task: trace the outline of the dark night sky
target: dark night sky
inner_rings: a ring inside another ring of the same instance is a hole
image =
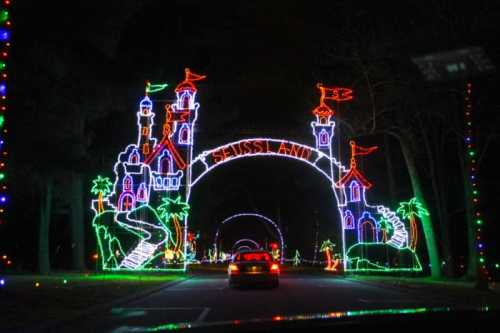
[[[374,66],[374,78],[378,70],[396,73],[391,78],[416,82],[426,91],[432,90],[409,60],[412,56],[475,45],[482,45],[495,62],[498,58],[497,35],[498,7],[481,1],[477,6],[450,1],[442,1],[424,4],[419,1],[409,1],[385,6],[379,2],[363,5],[350,1],[311,2],[301,1],[265,1],[221,2],[195,1],[125,1],[74,1],[68,2],[16,1],[14,12],[12,83],[11,134],[12,168],[25,170],[13,172],[20,185],[13,196],[19,199],[13,206],[11,232],[22,222],[36,229],[37,191],[24,190],[32,184],[22,176],[27,170],[36,169],[37,160],[54,155],[52,162],[70,168],[83,168],[89,179],[101,172],[110,173],[118,151],[136,138],[135,118],[136,106],[142,94],[145,80],[168,82],[172,87],[183,78],[184,66],[208,77],[199,87],[200,108],[196,136],[196,153],[243,137],[262,136],[283,137],[307,144],[313,144],[309,122],[319,97],[315,82],[353,87],[356,100],[338,110],[338,118],[348,121],[370,116],[369,94],[353,49],[363,61]],[[256,159],[237,161],[216,170],[199,184],[192,194],[191,226],[203,232],[206,243],[210,241],[217,222],[232,214],[245,211],[257,211],[281,222],[292,252],[296,247],[307,254],[314,231],[314,220],[319,220],[322,239],[338,237],[336,207],[326,182],[313,170],[296,161]],[[384,136],[358,137],[359,143],[381,145],[379,152],[363,159],[362,167],[367,177],[377,185],[369,194],[369,200],[394,204],[411,196],[411,189],[397,142],[389,142],[398,188],[392,200],[387,185]],[[88,153],[94,155],[81,163],[66,159],[64,148],[73,144],[64,133],[71,132],[72,112],[88,115],[85,130]],[[479,127],[487,129],[497,123],[498,102],[488,95],[499,81],[494,77],[476,79],[481,88]],[[487,154],[483,161],[485,182],[498,185],[491,155],[495,152],[498,134],[489,138]],[[348,130],[338,123],[336,130],[341,159],[347,164]],[[495,185],[486,189],[485,210],[493,223],[495,215],[492,208],[500,195]],[[68,227],[60,220],[60,230],[55,238],[65,246]],[[463,228],[455,227],[457,254],[464,243]],[[442,103],[445,107],[461,109],[447,97]],[[20,212],[20,199],[34,209]],[[173,90],[169,90],[157,99],[173,99]],[[456,176],[459,170],[457,165],[449,165],[450,175]],[[452,82],[441,85],[447,90],[461,86]],[[382,96],[389,102],[405,96]],[[450,210],[460,210],[460,205],[451,205]],[[450,192],[460,190],[455,182]],[[483,146],[488,140],[481,136]]]

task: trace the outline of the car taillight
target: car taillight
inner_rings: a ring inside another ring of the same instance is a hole
[[[273,272],[279,272],[279,265],[275,263],[273,265],[272,263],[270,270]]]
[[[239,271],[239,269],[237,265],[235,264],[231,264],[230,263],[229,268],[230,273],[237,272]]]

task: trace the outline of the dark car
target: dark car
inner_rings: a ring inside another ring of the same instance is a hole
[[[228,268],[229,287],[248,285],[267,285],[275,288],[279,286],[279,275],[280,271],[279,264],[273,260],[272,256],[269,252],[260,250],[255,251],[241,251],[234,254]]]

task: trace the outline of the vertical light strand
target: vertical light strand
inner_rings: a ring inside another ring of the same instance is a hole
[[[467,82],[465,90],[464,111],[466,135],[465,136],[465,141],[467,156],[467,166],[469,170],[469,179],[472,196],[472,208],[475,231],[475,246],[477,253],[477,267],[480,279],[486,279],[491,280],[486,264],[485,247],[483,237],[484,222],[479,207],[479,194],[478,177],[477,156],[476,147],[473,129],[472,102],[472,82]]]
[[[10,0],[3,0],[0,6],[0,224],[5,223],[5,219],[6,207],[8,199],[6,183],[7,179],[5,171],[6,167],[6,162],[8,153],[6,149],[6,139],[5,139],[7,132],[5,115],[7,110],[8,102],[7,80],[8,76],[7,74],[8,70],[7,61],[9,56],[9,52],[11,36],[11,28],[10,13],[9,9],[11,2]]]

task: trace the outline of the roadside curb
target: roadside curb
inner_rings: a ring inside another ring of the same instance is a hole
[[[175,281],[167,282],[163,284],[129,295],[110,302],[98,305],[86,311],[84,315],[90,314],[104,309],[131,302],[138,299],[148,296],[162,289],[169,288],[180,283],[192,278],[192,276],[186,276],[186,277]],[[81,319],[82,316],[77,316],[79,317],[74,319]]]
[[[459,284],[447,284],[446,280],[441,283],[428,284],[419,282],[415,282],[413,283],[405,281],[395,281],[390,282],[380,281],[375,281],[359,280],[355,278],[349,277],[348,278],[350,281],[372,286],[389,288],[396,289],[400,291],[403,289],[409,291],[414,291],[418,290],[422,288],[455,288],[473,290],[483,293],[495,294],[496,292],[491,287],[487,290],[479,290],[472,285],[468,286]]]
[[[92,315],[123,304],[129,303],[138,299],[146,297],[159,291],[166,288],[169,288],[192,278],[192,274],[178,280],[164,283],[130,295],[105,303],[96,305],[84,311],[72,318],[59,321],[54,321],[46,323],[47,324],[38,325],[25,331],[31,331],[32,328],[38,331],[45,331],[49,332],[58,331],[64,331],[64,327],[68,324],[83,320]]]
[[[398,283],[399,284],[393,283],[387,283],[375,281],[358,280],[358,279],[350,277],[346,277],[346,279],[352,282],[374,287],[381,287],[388,288],[400,291],[402,290],[400,288],[410,289],[410,290],[415,288],[412,288],[407,285]]]

